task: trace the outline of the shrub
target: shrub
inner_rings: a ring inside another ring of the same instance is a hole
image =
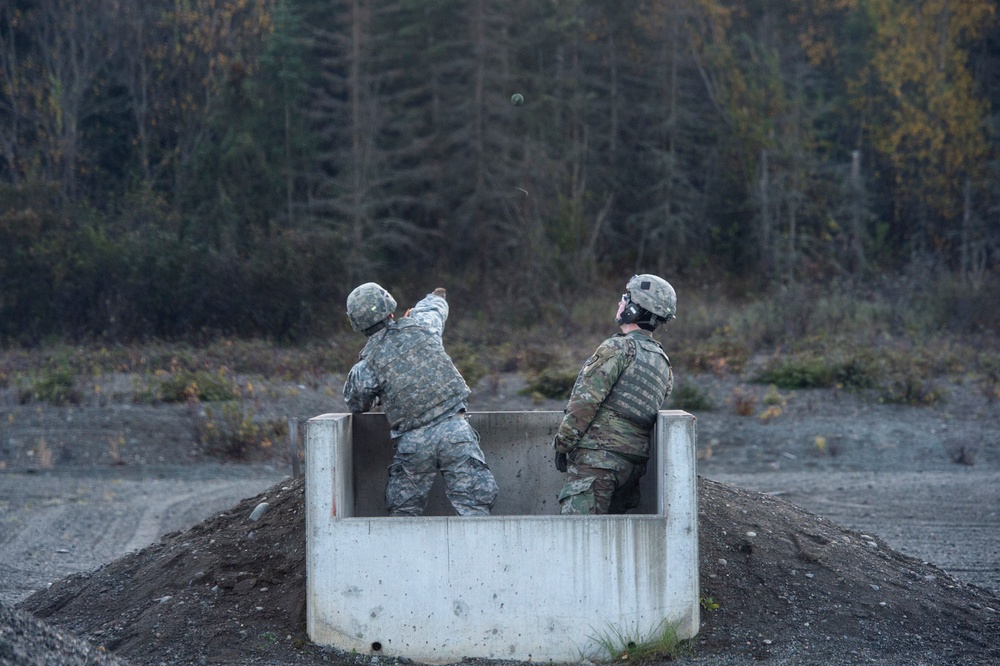
[[[76,372],[68,367],[63,366],[43,371],[31,384],[29,388],[19,394],[19,399],[22,404],[32,400],[49,402],[54,405],[59,406],[70,404],[79,404],[82,398],[80,391],[76,387]]]
[[[692,384],[683,384],[674,389],[669,398],[669,404],[671,408],[692,411],[711,411],[716,407],[708,391],[700,388]]]
[[[881,389],[881,400],[886,403],[903,404],[913,406],[928,406],[936,403],[944,398],[944,392],[924,377],[908,372],[902,372],[889,377]]]
[[[178,370],[159,382],[157,393],[162,402],[184,402],[192,400],[203,402],[216,402],[230,400],[238,397],[238,391],[233,381],[226,377],[224,370],[214,374],[203,371]]]
[[[744,416],[749,416],[753,414],[756,408],[757,398],[756,392],[737,385],[733,390],[729,400],[733,410],[737,415]]]
[[[683,346],[683,354],[681,358],[672,357],[672,360],[693,372],[710,372],[718,376],[741,372],[749,359],[750,353],[748,348],[744,342],[736,338],[734,331],[729,327],[721,327],[715,331],[707,339],[691,341]]]
[[[257,423],[252,409],[246,408],[235,402],[223,403],[218,409],[206,408],[204,420],[198,424],[199,440],[208,454],[239,460],[245,458],[255,450],[272,448],[274,442],[287,436],[288,431],[286,421],[276,420]]]
[[[808,353],[773,360],[770,364],[755,374],[750,381],[755,383],[770,384],[780,389],[832,388],[839,387],[855,389],[870,388],[875,384],[876,369],[873,363],[860,357],[832,358]]]
[[[550,368],[541,371],[531,377],[526,387],[518,393],[522,395],[539,396],[546,398],[565,400],[569,398],[578,375],[578,370]]]
[[[462,375],[466,382],[471,387],[475,387],[481,379],[489,373],[489,369],[480,359],[469,345],[461,344],[452,346],[449,351],[449,355],[456,367]]]

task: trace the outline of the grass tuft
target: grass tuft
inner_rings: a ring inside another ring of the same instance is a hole
[[[620,662],[625,661],[637,662],[646,661],[672,661],[686,654],[689,650],[686,642],[678,638],[676,627],[664,621],[648,635],[644,637],[632,632],[611,628],[595,637],[594,641],[600,646],[600,653],[594,656],[594,661]]]

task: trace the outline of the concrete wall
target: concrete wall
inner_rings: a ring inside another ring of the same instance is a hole
[[[643,504],[637,512],[625,516],[559,517],[556,497],[564,479],[554,468],[550,444],[561,412],[503,412],[470,414],[470,421],[482,437],[481,446],[501,488],[492,517],[455,517],[437,481],[425,518],[388,518],[384,508],[384,487],[392,450],[384,416],[329,414],[312,419],[306,424],[307,629],[312,641],[348,650],[406,657],[420,661],[457,661],[467,656],[500,659],[573,661],[598,654],[601,639],[609,635],[648,638],[670,623],[683,638],[696,635],[699,624],[694,416],[683,412],[660,412],[651,459],[643,485]]]

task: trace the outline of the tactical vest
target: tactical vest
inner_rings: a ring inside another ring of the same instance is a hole
[[[670,361],[658,342],[644,335],[627,336],[634,346],[635,358],[624,370],[610,392],[603,405],[644,429],[651,429],[655,423],[657,413],[667,393],[669,377]]]
[[[405,318],[387,329],[373,345],[366,345],[360,356],[373,366],[383,388],[383,401],[387,418],[393,430],[404,432],[425,425],[442,416],[458,409],[471,391],[445,351],[440,338],[420,326],[416,321]]]

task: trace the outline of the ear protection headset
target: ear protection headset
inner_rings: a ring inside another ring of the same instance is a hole
[[[622,311],[621,315],[615,320],[620,325],[634,323],[638,320],[645,311],[642,307],[632,301],[630,295],[626,292],[622,297],[625,302],[625,306]]]

